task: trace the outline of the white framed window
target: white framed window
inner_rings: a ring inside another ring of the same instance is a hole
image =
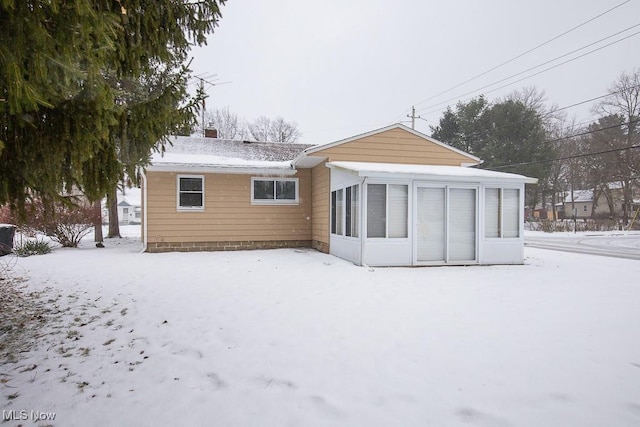
[[[298,178],[268,178],[252,177],[251,194],[251,204],[258,204],[275,205],[286,204],[299,204],[299,191]]]
[[[400,184],[367,184],[367,238],[408,238],[408,185]]]
[[[177,209],[181,211],[200,211],[204,210],[204,175],[177,175]]]
[[[519,212],[520,204],[520,190],[516,189],[498,188],[485,188],[485,238],[520,238]]]
[[[331,233],[342,236],[351,237],[359,237],[360,198],[359,193],[359,185],[354,185],[345,188],[336,190],[331,192]]]

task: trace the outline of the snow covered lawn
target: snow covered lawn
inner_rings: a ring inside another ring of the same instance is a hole
[[[13,272],[28,278],[27,291],[37,291],[49,309],[47,326],[38,326],[37,348],[19,355],[16,363],[0,363],[0,399],[3,416],[55,412],[55,421],[15,420],[2,425],[101,426],[230,426],[333,425],[356,426],[640,426],[640,262],[636,261],[526,248],[526,266],[367,269],[312,250],[280,250],[216,253],[140,254],[140,244],[131,239],[119,243],[107,242],[107,249],[97,249],[89,242],[80,249],[56,249],[53,254],[20,259]]]

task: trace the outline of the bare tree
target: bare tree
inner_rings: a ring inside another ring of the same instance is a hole
[[[248,124],[247,128],[248,128],[249,135],[253,140],[258,141],[269,141],[271,125],[271,120],[264,116],[260,116],[252,122]]]
[[[255,141],[282,142],[286,142],[291,143],[295,142],[301,137],[302,133],[299,131],[295,122],[287,122],[282,117],[278,117],[272,120],[264,116],[260,116],[248,125],[249,134]]]
[[[250,122],[238,118],[237,114],[233,113],[227,107],[222,109],[214,109],[205,113],[204,120],[206,127],[216,129],[218,133],[218,138],[241,140],[250,139],[254,141],[271,142],[286,142],[290,143],[297,142],[302,135],[295,122],[290,122],[279,116],[274,119],[264,116],[260,116]],[[203,135],[203,127],[201,122],[199,125],[199,134]]]
[[[528,109],[536,111],[539,115],[546,129],[551,130],[557,123],[566,121],[566,116],[562,111],[558,111],[558,107],[557,104],[548,105],[545,90],[540,90],[533,86],[528,86],[519,90],[515,90],[507,95],[505,96],[505,100],[510,100],[523,103]]]
[[[613,136],[603,142],[600,136],[600,144],[618,150],[612,157],[614,167],[611,176],[613,180],[618,181],[622,187],[623,199],[623,221],[627,224],[629,217],[629,209],[633,200],[633,186],[640,172],[640,150],[632,148],[640,142],[640,69],[636,69],[631,73],[622,73],[609,89],[609,95],[594,107],[594,111],[602,116],[601,122],[606,119],[606,125],[615,126]]]
[[[547,187],[550,193],[551,205],[554,215],[553,219],[559,219],[556,215],[556,208],[557,204],[563,201],[567,193],[571,188],[574,177],[579,175],[576,162],[566,161],[552,161],[549,173]],[[575,119],[569,120],[563,117],[562,118],[548,125],[548,138],[554,141],[554,149],[558,157],[562,158],[570,156],[578,153],[578,148],[575,139],[570,137],[575,133]]]
[[[244,122],[238,118],[237,114],[231,112],[228,107],[221,109],[216,109],[205,112],[204,118],[205,122],[205,127],[217,129],[218,134],[218,138],[225,139],[237,139],[241,140],[245,138],[247,134],[246,126]]]
[[[271,122],[269,141],[278,142],[286,142],[291,143],[295,142],[300,138],[302,134],[297,128],[297,124],[294,122],[289,122],[285,121],[282,117],[278,117]]]

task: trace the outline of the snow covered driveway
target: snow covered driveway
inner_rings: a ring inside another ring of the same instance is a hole
[[[527,232],[525,239],[525,244],[531,247],[554,250],[631,259],[640,260],[640,233],[636,232],[632,232],[580,233],[576,234],[570,233],[553,233]]]
[[[366,269],[311,250],[280,250],[220,253],[139,254],[139,243],[107,244],[107,248],[57,249],[53,254],[20,259],[14,271],[29,278],[28,290],[42,290],[41,297],[52,308],[49,326],[43,327],[35,350],[22,354],[17,362],[0,364],[0,397],[5,415],[17,411],[55,412],[56,418],[43,426],[147,426],[170,425],[209,426],[279,426],[284,425],[401,426],[640,426],[640,262],[527,248],[525,266],[408,268]],[[29,421],[11,421],[5,425],[38,425]]]

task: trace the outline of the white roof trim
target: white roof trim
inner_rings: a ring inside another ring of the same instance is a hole
[[[249,174],[272,175],[295,175],[298,171],[291,167],[287,168],[281,167],[230,166],[218,165],[207,165],[197,164],[193,165],[187,164],[177,164],[163,163],[165,164],[149,165],[146,169],[147,172],[166,172],[189,173],[207,173],[230,174]]]
[[[357,140],[381,133],[394,129],[401,129],[410,133],[416,136],[459,154],[469,158],[474,162],[473,165],[482,163],[481,159],[477,157],[458,149],[444,143],[406,126],[400,123],[396,123],[379,129],[374,130],[331,143],[319,145],[305,149],[304,151],[293,160],[292,164],[295,165],[302,159],[308,155],[330,148]]]
[[[362,177],[411,178],[435,181],[478,182],[505,181],[534,184],[538,182],[537,178],[532,178],[521,175],[467,167],[457,166],[422,165],[355,162],[336,161],[327,163],[327,167],[332,168],[339,168],[356,174]]]

